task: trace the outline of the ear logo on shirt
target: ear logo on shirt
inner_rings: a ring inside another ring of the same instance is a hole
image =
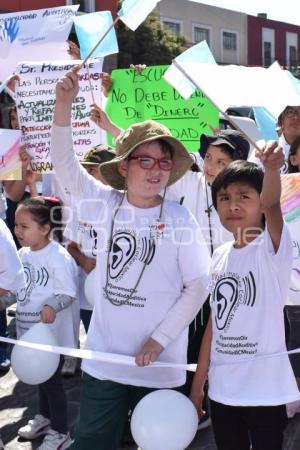
[[[215,320],[216,325],[219,330],[223,330],[228,327],[236,312],[240,305],[244,305],[249,307],[253,307],[255,303],[256,293],[256,287],[254,278],[251,271],[248,276],[241,278],[236,274],[231,274],[231,276],[226,276],[226,274],[217,282],[214,288],[212,296],[212,300],[215,304],[216,309]]]
[[[44,267],[42,267],[37,270],[36,269],[37,277],[35,281],[35,284],[37,284],[41,286],[46,286],[48,282],[49,278],[49,274],[46,268]]]
[[[146,237],[137,238],[131,231],[119,231],[114,234],[113,241],[109,257],[109,277],[112,279],[116,279],[122,277],[127,271],[132,263],[137,260],[150,265],[155,253],[155,245],[152,240]]]
[[[23,266],[25,278],[25,288],[22,288],[19,292],[18,290],[17,296],[18,302],[25,305],[30,300],[30,296],[35,284],[35,273],[34,266],[26,262]]]
[[[91,239],[93,239],[92,255],[95,257],[97,256],[97,233],[92,226],[89,231],[89,235]]]
[[[136,251],[136,238],[131,234],[127,232],[117,232],[113,237],[113,241],[109,259],[109,275],[112,280],[120,276],[124,269],[130,262],[134,255]]]

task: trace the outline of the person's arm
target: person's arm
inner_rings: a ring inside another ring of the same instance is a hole
[[[42,309],[40,314],[41,316],[41,321],[44,323],[52,323],[54,322],[56,317],[56,313],[59,312],[68,307],[74,302],[75,298],[72,297],[64,294],[58,294],[53,297],[45,301],[45,304]]]
[[[116,125],[112,122],[106,113],[102,108],[95,104],[93,104],[91,110],[91,115],[90,119],[97,125],[105,131],[109,132],[115,139],[118,137],[122,130]]]
[[[189,325],[200,309],[208,295],[208,291],[206,291],[201,280],[197,278],[185,284],[181,294],[177,301],[169,311],[164,319],[152,334],[139,351],[136,356],[136,362],[138,366],[143,366],[155,361],[163,350]]]
[[[88,273],[92,271],[95,268],[96,264],[96,260],[95,258],[87,257],[79,248],[76,242],[72,241],[70,241],[67,248],[68,251],[74,259],[78,265],[82,267],[85,272]]]
[[[16,295],[11,293],[11,292],[2,288],[0,288],[0,311],[5,309],[10,306],[16,302]]]
[[[199,417],[206,413],[202,408],[203,401],[204,395],[204,387],[207,379],[210,362],[210,358],[212,337],[212,320],[211,315],[205,330],[201,344],[199,355],[197,363],[197,368],[195,373],[193,379],[190,395],[190,398],[194,404],[197,410]]]
[[[5,180],[7,181],[3,181],[3,185],[8,198],[13,201],[16,202],[20,201],[24,195],[26,184],[23,180],[19,180],[11,181]]]
[[[261,153],[257,152],[257,156],[261,161],[264,166],[265,171],[262,190],[260,197],[261,199],[261,204],[266,221],[268,231],[270,235],[275,253],[276,253],[280,245],[283,223],[282,213],[280,203],[281,189],[280,168],[284,163],[284,155],[281,147],[275,142],[269,142]]]
[[[53,123],[51,134],[51,159],[56,173],[56,177],[60,184],[66,188],[73,197],[80,197],[87,182],[95,184],[96,182],[81,166],[74,152],[73,147],[71,124],[71,118],[72,104],[74,99],[78,93],[79,87],[77,70],[74,68],[58,81],[56,87],[56,100]],[[100,191],[100,182],[98,186]]]
[[[9,180],[3,181],[3,185],[8,198],[15,202],[19,202],[22,198],[24,194],[26,186],[26,175],[27,167],[29,166],[31,158],[24,148],[25,147],[20,147],[20,158],[22,166],[22,180],[8,181]]]

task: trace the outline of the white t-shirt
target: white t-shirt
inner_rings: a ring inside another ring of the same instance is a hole
[[[204,174],[201,172],[196,172],[188,171],[179,181],[167,188],[166,195],[167,199],[176,201],[189,209],[195,217],[199,224],[210,252],[211,250],[211,240],[214,249],[227,242],[232,240],[232,234],[227,231],[221,224],[218,214],[212,203],[211,190],[211,186],[206,182]],[[208,210],[210,210],[210,222],[209,217]],[[212,236],[209,235],[211,231]]]
[[[115,209],[121,203],[122,193],[102,185],[94,179],[81,167],[74,155],[69,127],[52,126],[52,151],[51,156],[58,178],[64,179],[64,184],[68,187],[78,206],[79,220],[84,220],[96,229],[98,236],[96,299],[86,343],[86,349],[134,356],[151,336],[160,342],[166,342],[165,349],[157,360],[175,363],[185,363],[187,350],[187,326],[196,314],[195,302],[198,310],[207,297],[208,272],[210,260],[208,251],[199,228],[189,211],[174,202],[165,201],[161,220],[157,221],[160,211],[160,206],[148,209],[134,207],[125,199],[116,216],[113,231],[113,239],[107,268],[108,247],[112,225],[112,219]],[[108,379],[125,384],[153,387],[174,387],[185,383],[185,371],[180,369],[132,367],[86,360],[82,365],[83,370],[98,379]],[[184,285],[196,279],[201,281],[199,292],[192,297],[184,297]],[[175,337],[171,340],[163,332],[171,328]],[[146,261],[146,266],[135,292],[134,290]],[[95,204],[98,208],[99,216],[95,217]],[[104,291],[106,285],[109,299]],[[133,296],[128,301],[128,296],[133,292]]]
[[[285,139],[284,135],[283,134],[279,137],[278,142],[278,144],[282,147],[284,155],[284,160],[285,158],[284,165],[281,167],[280,172],[282,174],[287,174],[288,172],[288,158],[289,154],[290,146]],[[255,163],[264,171],[264,167],[260,160],[255,156],[255,149],[254,149],[250,156],[248,160]]]
[[[4,221],[0,218],[0,288],[7,290],[15,294],[17,290],[23,288],[25,281],[24,276],[23,267],[18,254],[14,241],[10,232]]]
[[[292,262],[292,246],[290,234],[284,225],[279,249],[275,255],[269,232],[265,231],[248,245],[240,249],[233,248],[233,243],[228,243],[216,250],[212,258],[211,275],[211,301],[213,332],[211,352],[211,365],[209,371],[209,398],[221,403],[236,406],[268,406],[286,404],[300,398],[295,378],[287,355],[254,360],[258,356],[286,351],[283,308],[289,285]]]
[[[98,238],[97,233],[93,226],[87,223],[86,221],[78,219],[78,214],[77,209],[74,205],[71,220],[69,220],[64,231],[64,237],[70,240],[75,242],[78,246],[80,250],[85,256],[96,259],[97,254],[97,250]],[[78,266],[78,296],[81,309],[89,310],[93,310],[93,308],[89,302],[86,299],[84,291],[84,286],[87,274],[81,266]],[[100,214],[95,210],[95,218]]]
[[[77,270],[75,262],[69,253],[57,242],[51,241],[47,246],[40,250],[33,251],[28,247],[24,247],[19,250],[19,254],[23,265],[26,279],[26,287],[18,291],[17,298],[17,304],[16,321],[18,338],[20,338],[32,325],[40,320],[40,312],[45,304],[51,305],[51,301],[56,294],[64,294],[76,299],[76,274]],[[54,323],[49,325],[57,340],[58,345],[76,347],[77,343],[75,339],[73,323],[72,305],[57,313]]]

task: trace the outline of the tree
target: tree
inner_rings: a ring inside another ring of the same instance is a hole
[[[118,62],[118,68],[127,68],[132,64],[146,64],[147,66],[156,65],[171,64],[172,60],[186,49],[187,45],[187,40],[182,36],[179,37],[172,32],[164,28],[160,21],[158,12],[152,12],[142,24],[134,32],[126,27],[123,22],[119,21],[117,31],[117,35],[119,47]]]

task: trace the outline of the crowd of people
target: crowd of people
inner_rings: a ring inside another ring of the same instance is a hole
[[[296,173],[300,171],[300,106],[287,106],[279,117],[279,142],[269,142],[250,156],[247,138],[235,130],[218,130],[213,136],[201,135],[198,153],[189,154],[181,142],[173,137],[166,127],[152,120],[137,123],[124,130],[113,124],[99,105],[92,105],[91,119],[115,138],[115,150],[103,143],[89,150],[80,164],[73,150],[71,120],[72,104],[80,89],[76,66],[57,82],[55,107],[51,136],[51,159],[56,173],[39,177],[30,170],[30,157],[24,148],[20,153],[23,171],[23,181],[2,181],[0,233],[0,305],[1,335],[5,334],[7,308],[16,302],[16,327],[18,340],[38,321],[48,324],[60,346],[76,348],[78,344],[80,319],[87,334],[86,348],[94,351],[135,356],[135,366],[83,359],[79,416],[74,436],[70,436],[67,417],[67,402],[62,377],[77,360],[60,358],[59,366],[51,378],[38,386],[39,404],[35,417],[19,430],[18,435],[29,440],[45,436],[38,450],[113,450],[119,447],[131,412],[142,397],[159,388],[176,389],[191,398],[199,414],[199,429],[212,424],[218,450],[281,450],[288,417],[287,405],[299,402],[300,368],[298,359],[289,360],[285,347],[298,346],[299,308],[295,306],[284,309],[288,295],[292,266],[292,239],[283,220],[280,204],[281,186],[280,173]],[[85,297],[84,286],[87,275],[94,271],[94,305]],[[0,370],[9,370],[10,363],[5,344],[0,345]],[[9,110],[10,128],[18,128],[16,109]],[[179,367],[187,362],[198,363],[195,375]],[[148,367],[156,361],[171,363],[172,367]],[[281,356],[262,358],[273,353]]]

